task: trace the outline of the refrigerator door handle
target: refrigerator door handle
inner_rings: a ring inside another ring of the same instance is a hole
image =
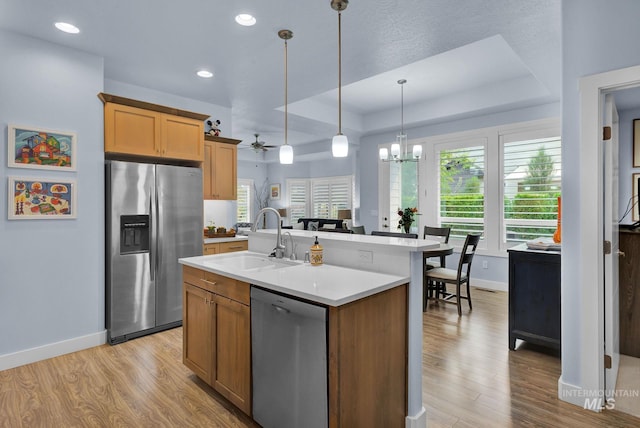
[[[149,212],[151,213],[149,221],[150,232],[151,236],[150,249],[150,254],[148,258],[149,262],[150,280],[153,281],[155,280],[156,270],[157,247],[156,218],[157,199],[152,191],[149,197]],[[154,199],[156,200],[156,203],[154,207]]]
[[[162,211],[162,204],[160,204],[160,194],[161,190],[157,184],[158,182],[158,177],[156,176],[155,203],[155,211],[154,215],[156,220],[156,225],[154,231],[155,236],[156,240],[156,245],[154,248],[155,253],[156,253],[154,270],[155,269],[157,273],[159,271],[159,267],[162,262],[160,259],[162,252],[159,250],[162,248],[161,231],[161,226],[162,224],[160,220],[164,214]]]

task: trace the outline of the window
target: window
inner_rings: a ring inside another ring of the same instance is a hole
[[[387,162],[379,161],[378,166],[379,189],[378,204],[380,216],[378,220],[378,226],[380,230],[395,232],[399,231],[398,224],[399,220],[398,211],[407,208],[419,208],[420,199],[419,190],[420,165],[423,161],[417,162],[397,162],[391,161]],[[419,220],[412,224],[411,233],[419,233],[420,226]],[[391,143],[379,145],[379,148],[385,148],[390,149]],[[413,146],[410,142],[407,152],[412,152]]]
[[[452,228],[450,243],[460,246],[467,233],[482,233],[482,240],[479,248],[484,255],[505,256],[508,248],[535,238],[552,236],[557,226],[557,199],[561,193],[561,133],[558,119],[544,119],[533,121],[473,130],[426,138],[420,141],[425,149],[426,158],[419,165],[420,225],[448,226]],[[386,190],[382,183],[380,189]]]
[[[237,222],[240,223],[244,222],[248,223],[252,222],[251,215],[251,206],[252,194],[251,190],[253,186],[253,180],[245,179],[238,179],[237,188]]]
[[[351,176],[343,176],[339,177],[332,177],[305,179],[291,179],[287,180],[290,223],[296,223],[299,218],[305,217],[322,218],[337,218],[338,209],[352,209],[352,192],[353,181]]]
[[[396,231],[400,218],[397,211],[407,208],[418,207],[418,162],[390,162],[389,165],[389,223],[390,231]],[[417,222],[414,226],[417,231]]]
[[[452,149],[443,149],[439,151],[439,206],[440,224],[444,227],[451,227],[450,237],[464,239],[468,233],[479,233],[484,234],[485,212],[484,208],[485,202],[485,145],[472,145],[467,147]]]
[[[514,141],[503,141],[503,228],[503,241],[508,247],[540,237],[551,237],[556,229],[557,221],[557,199],[561,194],[561,141],[559,137]]]
[[[307,212],[306,205],[309,198],[308,185],[308,180],[304,179],[287,179],[288,201],[288,215],[290,224],[297,223],[299,218],[307,217]]]

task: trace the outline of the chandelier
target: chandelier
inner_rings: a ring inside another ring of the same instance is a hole
[[[418,162],[422,154],[422,145],[413,145],[411,156],[408,153],[407,140],[407,136],[404,132],[404,107],[403,94],[404,84],[408,81],[405,79],[401,79],[397,81],[401,88],[401,127],[400,134],[397,135],[396,142],[391,145],[391,158],[389,158],[389,150],[385,147],[379,149],[379,158],[384,162]]]

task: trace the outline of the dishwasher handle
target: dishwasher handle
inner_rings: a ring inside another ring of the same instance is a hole
[[[280,314],[284,314],[282,315],[289,314],[290,312],[290,310],[278,305],[274,304],[272,304],[272,307]]]

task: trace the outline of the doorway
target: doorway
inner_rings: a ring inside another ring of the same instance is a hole
[[[580,80],[581,102],[580,116],[581,130],[581,141],[584,148],[580,154],[581,169],[580,178],[580,212],[582,217],[579,223],[582,246],[579,257],[580,263],[581,300],[580,313],[580,354],[582,360],[580,366],[581,382],[580,389],[587,393],[607,392],[607,385],[605,373],[605,332],[610,326],[604,321],[607,317],[605,306],[613,297],[612,287],[605,287],[607,275],[605,260],[604,230],[605,226],[604,211],[604,156],[602,135],[604,122],[604,102],[606,94],[622,90],[640,86],[640,66],[637,66],[586,77]],[[573,400],[562,393],[569,388],[561,381],[560,386],[562,398],[582,406],[581,400]],[[602,402],[599,407],[591,409],[598,411],[606,408]],[[617,317],[615,313],[610,313],[610,317]]]

